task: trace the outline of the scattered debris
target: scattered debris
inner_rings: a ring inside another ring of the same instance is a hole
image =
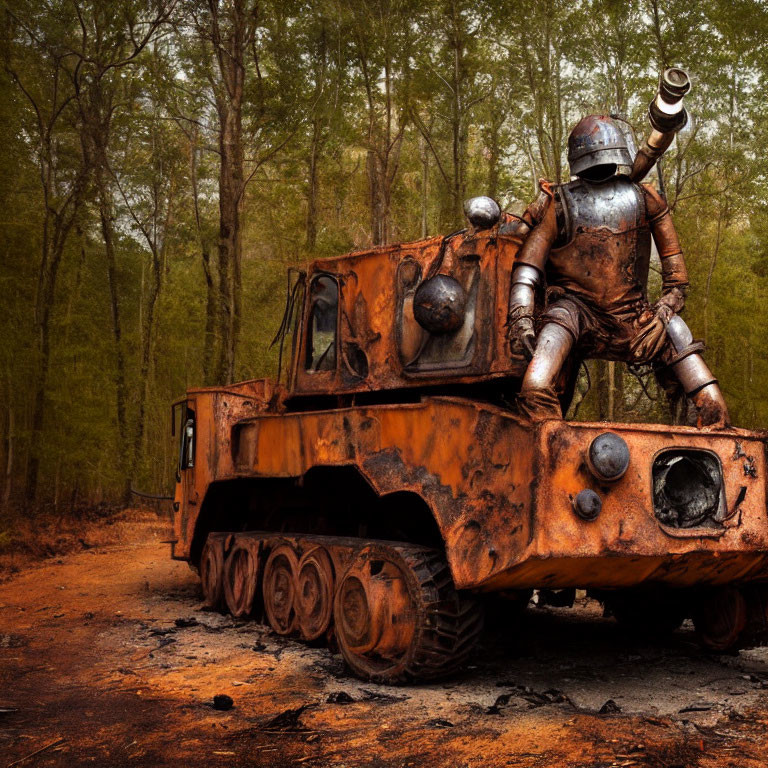
[[[308,743],[311,743],[319,739],[319,734],[315,733],[308,735],[304,742]]]
[[[14,766],[18,765],[35,756],[54,747],[56,747],[66,742],[65,738],[60,738],[51,742],[31,753],[8,764],[7,763],[7,768],[11,768]]]
[[[411,698],[406,695],[397,695],[368,690],[369,689],[361,689],[361,693],[364,694],[363,700],[367,701],[372,700],[391,702],[400,702],[409,700]]]
[[[120,674],[125,675],[136,675],[135,671],[129,668],[121,666],[122,667],[118,667],[116,671]]]
[[[176,631],[174,628],[168,627],[166,628],[158,627],[150,630],[149,634],[152,636],[166,636],[175,632]]]
[[[450,728],[454,727],[454,723],[446,719],[436,718],[431,720],[426,723],[427,727],[438,728]]]
[[[198,622],[196,618],[192,617],[182,617],[174,620],[175,626],[179,628],[187,628],[197,626]]]
[[[614,714],[621,713],[621,707],[612,699],[608,699],[602,706],[598,711],[598,714],[604,715],[607,714]]]
[[[95,616],[94,612],[88,611],[83,614],[83,619],[87,621],[92,620]]]
[[[0,634],[0,648],[18,648],[25,647],[28,643],[27,639],[19,635],[9,634]]]
[[[712,710],[715,704],[704,702],[701,703],[693,704],[683,708],[678,711],[679,714],[693,712],[700,712]]]
[[[347,704],[354,703],[355,700],[347,693],[343,691],[337,691],[329,694],[326,700],[327,703],[340,704]]]
[[[557,704],[564,703],[575,708],[574,704],[564,692],[555,688],[551,688],[539,693],[527,685],[514,685],[508,686],[519,692],[517,695],[531,705],[532,709],[550,704]],[[498,710],[500,706],[505,706],[514,694],[504,694],[499,696],[494,704],[486,710],[486,714],[499,714]]]
[[[513,694],[504,694],[499,696],[498,696],[494,704],[486,709],[486,714],[491,715],[497,715],[501,714],[500,708],[506,706],[509,702]]]
[[[213,708],[220,711],[226,711],[232,709],[234,704],[233,699],[229,696],[225,694],[218,694],[213,697]]]
[[[663,728],[668,728],[670,727],[669,723],[665,722],[662,720],[654,717],[648,716],[644,716],[642,719],[643,721],[655,726]]]
[[[308,709],[317,705],[310,704],[306,704],[295,708],[285,710],[262,725],[260,730],[269,731],[304,731],[308,730],[303,724],[300,719],[302,714]]]

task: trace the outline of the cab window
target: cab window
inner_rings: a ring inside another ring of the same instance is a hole
[[[336,366],[338,301],[339,296],[338,285],[335,279],[328,275],[320,275],[312,280],[310,287],[310,306],[305,366],[307,371],[314,372],[335,370]]]
[[[195,455],[195,412],[188,406],[183,409],[183,420],[181,424],[180,444],[179,467],[180,470],[189,469],[194,467]]]

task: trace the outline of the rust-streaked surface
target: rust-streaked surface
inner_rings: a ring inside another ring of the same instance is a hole
[[[680,586],[767,578],[768,525],[765,488],[765,446],[759,435],[744,430],[706,431],[681,427],[545,422],[534,426],[521,424],[506,410],[459,398],[425,398],[421,403],[360,407],[301,413],[262,413],[240,420],[223,392],[196,392],[199,438],[199,455],[192,492],[202,495],[210,482],[246,477],[301,478],[311,467],[355,466],[380,496],[400,490],[416,493],[426,501],[445,541],[447,556],[457,588],[499,589],[548,586],[622,587],[650,581]],[[708,530],[666,531],[652,513],[651,464],[658,451],[682,446],[716,453],[722,466],[728,520],[717,536]],[[612,486],[599,483],[587,469],[586,452],[590,441],[608,428],[625,438],[632,458],[626,475]],[[189,557],[199,506],[182,500],[176,519],[176,556]],[[595,522],[584,522],[573,513],[572,498],[583,488],[592,488],[603,498],[603,510]],[[228,424],[232,439],[213,439]]]
[[[210,516],[197,526],[210,487],[239,479],[294,480],[297,488],[313,467],[354,467],[379,496],[408,491],[422,499],[436,522],[456,587],[486,591],[546,587],[622,588],[649,582],[684,587],[768,578],[765,445],[761,435],[743,430],[699,430],[682,427],[580,424],[556,420],[525,424],[508,409],[480,401],[486,394],[495,404],[513,401],[526,361],[511,355],[505,334],[511,278],[525,227],[506,216],[493,228],[358,252],[312,263],[305,279],[305,297],[324,279],[326,308],[331,278],[338,289],[335,347],[322,366],[326,337],[308,354],[309,333],[328,334],[328,327],[312,326],[311,298],[305,298],[299,316],[287,388],[260,379],[228,387],[191,389],[186,402],[196,417],[195,468],[182,470],[175,497],[174,557],[196,561],[209,530],[222,530]],[[653,512],[652,463],[660,450],[686,448],[711,452],[722,467],[726,519],[718,529],[665,529]],[[465,324],[448,338],[430,338],[415,320],[413,304],[416,287],[436,273],[453,277],[467,296]],[[613,485],[600,484],[586,466],[588,443],[607,428],[624,437],[631,451],[630,471]],[[592,489],[602,499],[602,510],[596,521],[586,522],[574,513],[573,498],[584,489]],[[240,530],[238,509],[229,508],[228,529]],[[259,486],[249,486],[253,504],[258,505]],[[425,396],[457,391],[466,398]],[[370,395],[387,397],[389,404],[373,404]]]
[[[175,484],[173,540],[181,542],[186,534],[183,520],[196,518],[210,483],[218,475],[233,472],[231,438],[233,425],[236,421],[267,410],[275,401],[277,393],[271,381],[265,379],[251,380],[226,387],[202,387],[189,390],[186,399],[187,406],[195,412],[196,421],[195,436],[196,468],[180,471],[180,480]],[[173,553],[175,557],[178,549],[175,544]]]

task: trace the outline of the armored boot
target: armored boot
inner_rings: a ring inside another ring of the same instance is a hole
[[[673,315],[667,326],[667,335],[676,353],[674,360],[670,364],[670,368],[697,409],[697,427],[725,428],[731,425],[728,409],[716,379],[708,367],[700,353],[704,345],[694,342],[692,334],[686,323],[677,315]]]

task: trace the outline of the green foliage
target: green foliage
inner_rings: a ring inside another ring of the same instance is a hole
[[[170,402],[204,380],[208,302],[218,280],[220,130],[226,93],[216,75],[216,42],[209,36],[213,11],[226,21],[240,8],[256,29],[247,53],[241,121],[247,183],[242,201],[242,305],[235,377],[275,375],[277,351],[268,347],[284,307],[285,268],[375,242],[413,239],[457,227],[464,196],[491,193],[517,213],[535,196],[537,178],[567,179],[565,143],[569,128],[586,112],[615,112],[631,122],[639,138],[647,132],[646,110],[662,66],[681,65],[695,82],[687,103],[692,118],[663,163],[664,184],[688,260],[692,288],[685,319],[707,341],[709,362],[721,382],[737,424],[768,427],[768,405],[760,392],[768,379],[768,330],[760,313],[768,296],[768,223],[764,145],[768,144],[768,11],[759,0],[684,2],[680,0],[523,0],[512,5],[495,0],[373,0],[361,4],[336,0],[135,2],[7,0],[3,7],[4,70],[0,71],[0,284],[3,290],[0,361],[3,500],[21,500],[32,455],[40,459],[38,499],[60,505],[121,498],[128,480],[147,491],[166,492],[173,474],[176,448],[169,438]],[[669,419],[669,409],[651,378],[642,386],[618,366],[590,363],[592,391],[579,405],[578,418]],[[49,368],[44,388],[42,441],[34,446],[34,385],[41,380],[40,286],[51,279]],[[46,239],[83,172],[88,181],[64,241],[56,275],[46,273]],[[110,274],[104,215],[114,240],[114,274]],[[130,469],[133,441],[139,444],[138,465]],[[125,390],[125,414],[118,414],[119,387]],[[119,309],[120,333],[115,333],[114,308]]]

